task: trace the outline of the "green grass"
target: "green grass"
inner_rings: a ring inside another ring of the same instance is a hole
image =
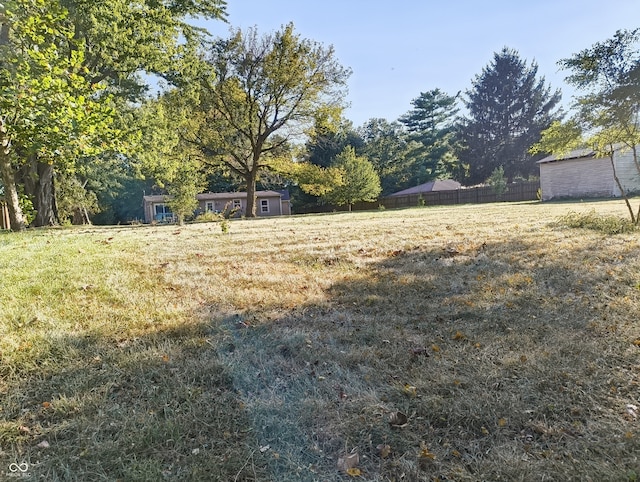
[[[0,236],[0,475],[9,474],[9,464],[26,462],[33,480],[103,480],[336,481],[352,479],[338,468],[338,459],[356,450],[361,480],[380,481],[407,480],[636,480],[640,447],[636,405],[640,405],[640,330],[638,323],[640,288],[640,246],[636,232],[609,235],[603,230],[568,226],[567,219],[607,219],[626,214],[620,201],[576,204],[522,203],[363,212],[231,222],[225,235],[217,224],[38,230]],[[395,427],[388,422],[396,411],[407,415],[407,426]]]

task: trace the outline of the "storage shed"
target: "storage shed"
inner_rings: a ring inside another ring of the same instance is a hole
[[[617,176],[627,194],[636,192],[640,192],[640,174],[635,165],[632,152],[628,149],[619,148],[614,151],[613,166],[608,156],[604,157],[599,156],[592,149],[583,149],[575,150],[561,156],[552,155],[538,161],[540,172],[540,186],[543,200],[565,198],[621,197],[621,192],[614,178],[614,167]]]

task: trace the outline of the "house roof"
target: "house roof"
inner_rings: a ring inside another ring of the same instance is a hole
[[[584,148],[580,149],[573,150],[565,154],[553,155],[548,156],[538,161],[537,160],[537,164],[541,164],[559,161],[568,160],[576,160],[581,159],[594,158],[597,153],[593,150],[588,148]]]
[[[196,199],[204,201],[211,200],[243,199],[247,197],[247,192],[241,192],[211,193],[207,193],[196,194]],[[283,193],[276,191],[268,190],[270,191],[256,191],[256,198],[267,198],[276,197],[281,198],[283,197]],[[169,196],[165,195],[148,195],[144,196],[144,202],[158,203],[166,201]]]
[[[407,189],[391,194],[390,197],[424,193],[438,191],[446,191],[457,190],[461,188],[461,184],[459,182],[449,179],[445,180],[438,180],[432,181]]]

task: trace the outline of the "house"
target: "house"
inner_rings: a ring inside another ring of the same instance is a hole
[[[591,149],[579,149],[560,156],[552,155],[538,161],[540,172],[540,185],[543,201],[560,198],[613,197],[621,197],[621,192],[615,180],[611,160],[608,156],[603,157],[599,156]],[[633,158],[633,153],[628,149],[620,149],[614,150],[614,162],[616,175],[627,194],[640,191],[640,174],[636,168]]]
[[[428,182],[420,185],[391,194],[387,197],[405,196],[440,191],[452,191],[461,189],[461,185],[459,182],[448,179],[446,180],[437,180]]]
[[[197,212],[222,212],[236,210],[241,216],[246,212],[247,202],[247,192],[215,193],[209,193],[197,194],[198,205]],[[256,216],[270,216],[291,215],[289,192],[285,191],[256,191]],[[175,222],[174,216],[167,204],[167,195],[148,195],[144,198],[144,214],[146,223],[155,222]]]

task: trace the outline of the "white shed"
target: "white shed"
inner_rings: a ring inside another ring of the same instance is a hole
[[[542,193],[542,200],[562,198],[613,197],[618,197],[622,194],[613,176],[614,171],[609,157],[598,157],[594,151],[589,149],[581,149],[572,151],[565,155],[559,156],[552,155],[538,161],[540,172],[540,185]],[[634,163],[632,152],[628,149],[619,149],[614,152],[614,161],[616,173],[627,194],[631,193],[640,192],[640,175]]]

